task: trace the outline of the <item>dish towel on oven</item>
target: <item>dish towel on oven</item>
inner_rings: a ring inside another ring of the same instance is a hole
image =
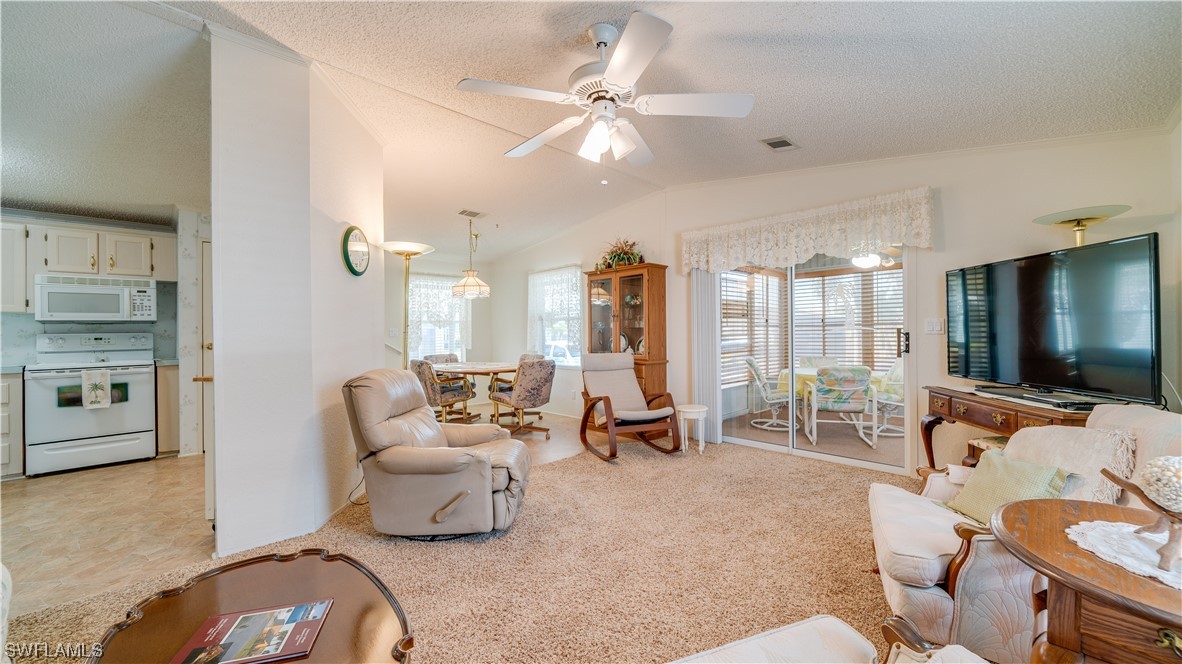
[[[83,397],[83,405],[85,409],[99,409],[111,407],[111,397],[110,370],[83,370],[81,374]]]

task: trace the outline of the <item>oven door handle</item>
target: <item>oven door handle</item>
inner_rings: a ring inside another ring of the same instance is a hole
[[[32,370],[25,373],[25,380],[71,379],[80,379],[82,374],[82,370]],[[114,368],[109,370],[112,377],[125,375],[150,374],[155,370],[151,367],[125,367],[121,368]]]

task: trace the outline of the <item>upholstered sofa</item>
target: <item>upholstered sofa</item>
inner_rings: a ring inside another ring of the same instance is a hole
[[[868,495],[877,561],[886,598],[894,614],[912,625],[926,641],[938,644],[958,644],[993,662],[1028,662],[1035,638],[1045,629],[1045,613],[1036,612],[1033,594],[1045,589],[1046,580],[1007,552],[987,529],[942,505],[956,496],[963,487],[950,482],[947,472],[919,469],[925,481],[918,495],[890,485],[873,484]],[[1131,476],[1135,478],[1148,460],[1156,457],[1182,455],[1182,415],[1136,405],[1099,405],[1087,420],[1086,429],[1099,430],[1084,434],[1079,428],[1051,427],[1024,429],[1012,436],[1009,448],[1021,442],[1025,449],[1044,449],[1062,454],[1064,446],[1115,431],[1132,431],[1135,447]],[[1143,508],[1137,498],[1123,491],[1116,503]]]
[[[427,536],[477,533],[508,529],[521,508],[532,462],[527,446],[521,441],[510,439],[507,431],[494,424],[442,424],[437,421],[418,379],[408,370],[375,369],[349,380],[342,389],[358,456],[364,474],[374,527],[380,532],[399,536]]]

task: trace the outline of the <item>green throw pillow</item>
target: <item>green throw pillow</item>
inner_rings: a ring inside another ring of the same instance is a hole
[[[1060,497],[1068,474],[1058,468],[1039,465],[1027,461],[1006,458],[1000,451],[990,450],[983,453],[976,468],[958,495],[946,503],[947,507],[986,525],[996,510],[1006,503],[1021,500]]]

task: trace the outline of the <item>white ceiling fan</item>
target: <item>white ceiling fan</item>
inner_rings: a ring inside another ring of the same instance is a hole
[[[673,27],[661,18],[636,10],[631,16],[622,36],[613,25],[600,23],[590,27],[590,34],[599,52],[599,59],[577,68],[569,78],[570,93],[557,92],[471,78],[462,79],[456,87],[462,90],[574,105],[586,110],[583,114],[569,117],[534,136],[505,153],[507,157],[522,157],[582,124],[589,116],[593,123],[579,151],[580,156],[595,162],[610,148],[615,159],[626,158],[635,167],[653,160],[653,155],[630,120],[616,116],[619,109],[630,108],[642,115],[666,115],[743,118],[748,115],[754,104],[754,95],[740,93],[636,94],[636,82],[670,35]],[[618,37],[619,41],[609,61],[605,53]]]

